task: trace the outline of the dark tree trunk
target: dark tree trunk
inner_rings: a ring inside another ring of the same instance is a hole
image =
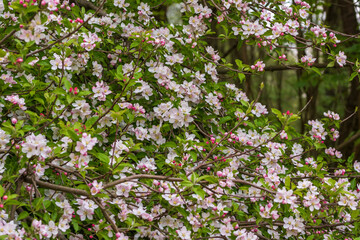
[[[336,6],[340,9],[342,24],[343,32],[347,34],[355,34],[359,33],[357,20],[355,8],[354,4],[352,0],[338,0],[338,5]],[[354,113],[356,107],[360,107],[359,78],[354,78],[351,84],[350,91],[348,96],[346,100],[345,111],[345,117],[349,116]],[[341,125],[340,138],[340,144],[344,143],[350,134],[355,134],[359,131],[360,123],[360,115],[358,111],[355,115],[346,121]],[[350,156],[354,151],[355,155],[355,159],[360,159],[360,145],[356,145],[354,140],[341,149],[345,156]],[[346,44],[352,44],[351,42]],[[356,58],[357,56],[353,56]]]

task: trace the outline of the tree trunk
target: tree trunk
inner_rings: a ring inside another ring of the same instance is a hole
[[[343,32],[347,34],[355,34],[359,33],[357,20],[355,8],[354,4],[352,0],[348,0],[344,1],[342,0],[338,0],[338,8],[340,9],[341,15],[342,24]],[[359,77],[355,77],[351,83],[350,91],[348,96],[346,100],[345,111],[345,116],[347,117],[354,113],[356,107],[360,107]],[[342,144],[351,133],[355,134],[359,131],[360,123],[360,115],[358,111],[355,115],[343,123],[342,123],[340,131],[340,139],[339,144]],[[354,151],[355,155],[355,159],[360,159],[360,145],[356,145],[354,141],[343,147],[342,151],[345,156],[350,156]],[[352,44],[350,41],[346,44]]]

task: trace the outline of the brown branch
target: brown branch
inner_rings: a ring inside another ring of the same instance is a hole
[[[115,233],[119,232],[118,228],[117,227],[110,217],[109,217],[108,213],[107,213],[105,208],[101,205],[101,201],[100,203],[97,198],[93,198],[93,199],[95,202],[99,207],[103,214],[105,218],[110,224],[112,228]]]
[[[291,64],[293,65],[284,65],[268,66],[263,69],[266,71],[277,71],[288,70],[292,70],[296,69],[299,70],[304,68],[300,66],[295,64]],[[343,67],[338,66],[340,65],[335,65],[332,67],[328,67],[328,63],[316,63],[312,65],[312,67],[321,68],[338,68],[351,67],[350,65],[346,65]]]
[[[261,190],[265,191],[272,194],[275,194],[276,192],[270,190],[263,187],[259,186],[255,184],[244,180],[238,179],[228,179],[234,182],[243,184],[251,186],[255,188],[257,188]]]
[[[9,38],[17,31],[15,30],[12,31],[7,35],[0,41],[0,45],[3,43]]]
[[[358,139],[359,139],[360,135],[360,132],[357,133],[350,138],[346,141],[340,144],[337,148],[339,150],[343,148],[354,141]]]
[[[107,15],[106,11],[102,10],[104,9],[99,8],[92,3],[88,1],[84,0],[73,0],[73,2],[77,5],[85,8],[86,9],[91,9],[97,11],[97,13],[101,16],[105,16]]]
[[[36,180],[35,178],[34,182],[37,183],[35,184],[41,187],[51,189],[57,191],[65,192],[89,197],[90,195],[87,191],[79,189],[63,186],[45,182],[40,180]],[[25,177],[24,181],[28,183],[32,184],[33,182],[31,177]]]
[[[183,181],[183,179],[164,176],[152,175],[142,174],[138,174],[140,175],[135,175],[123,178],[120,179],[109,183],[104,186],[104,189],[106,189],[122,183],[132,180],[137,179],[142,179],[140,178],[147,179],[152,179],[168,181],[179,182]]]

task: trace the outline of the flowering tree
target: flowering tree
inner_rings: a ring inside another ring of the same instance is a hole
[[[73,2],[54,0],[16,0],[0,2],[1,23],[0,42],[1,107],[0,146],[1,169],[0,206],[0,239],[304,239],[354,239],[360,234],[358,182],[360,163],[351,158],[346,160],[332,145],[339,136],[338,127],[342,122],[338,114],[328,111],[321,120],[310,120],[306,134],[299,134],[291,124],[298,119],[300,115],[268,108],[255,99],[251,99],[233,84],[222,81],[217,69],[225,69],[229,75],[242,81],[247,74],[260,74],[267,69],[262,59],[248,66],[237,59],[236,66],[227,63],[205,40],[214,21],[224,29],[223,39],[240,39],[263,48],[273,58],[285,67],[291,64],[322,74],[313,65],[317,60],[308,53],[296,63],[287,63],[287,57],[279,48],[291,49],[294,42],[323,51],[328,57],[330,66],[352,64],[355,70],[352,78],[356,77],[358,65],[348,61],[345,53],[334,48],[339,41],[333,32],[308,20],[310,6],[306,1],[296,0],[291,4],[286,1],[192,0],[179,3],[183,24],[167,25],[152,15],[163,2],[156,1],[97,0],[93,3],[82,0]],[[329,167],[329,163],[335,163],[335,169]]]

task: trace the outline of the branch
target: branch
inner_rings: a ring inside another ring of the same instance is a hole
[[[37,185],[44,188],[52,189],[52,190],[65,192],[89,197],[90,195],[87,191],[79,189],[68,187],[63,186],[49,183],[40,180],[36,180],[36,179],[34,180]],[[23,180],[26,182],[32,184],[33,182],[31,177],[27,177]]]
[[[107,15],[106,11],[102,10],[104,9],[99,8],[92,3],[88,1],[84,0],[73,0],[73,2],[77,5],[85,8],[86,9],[90,9],[94,10],[101,16],[105,16]]]
[[[110,217],[106,211],[107,210],[103,207],[101,202],[99,202],[97,198],[93,198],[93,199],[95,202],[99,207],[103,214],[105,218],[110,224],[112,228],[115,233],[119,232],[118,228],[117,227]]]
[[[0,45],[3,43],[17,31],[15,30],[12,31],[7,35],[0,41]]]
[[[259,186],[255,184],[244,180],[238,179],[228,179],[231,181],[238,183],[240,183],[254,187],[272,194],[275,194],[276,192],[269,190],[263,187]]]
[[[106,189],[114,186],[131,180],[143,178],[146,179],[152,179],[170,181],[174,181],[179,182],[183,181],[183,179],[164,176],[150,175],[145,174],[141,174],[139,175],[135,175],[123,178],[120,179],[109,183],[104,186],[104,189]]]
[[[104,189],[106,189],[114,186],[131,180],[144,178],[145,179],[152,179],[168,181],[175,182],[181,182],[184,180],[180,178],[178,178],[163,176],[153,175],[141,174],[139,175],[135,175],[123,178],[109,183],[104,186]],[[254,187],[272,194],[275,194],[276,192],[270,190],[252,183],[245,180],[237,179],[230,179],[231,181]],[[207,181],[201,181],[198,183],[207,183]],[[228,179],[220,179],[220,181],[225,181]]]
[[[293,64],[291,65],[284,65],[268,66],[263,69],[266,71],[273,71],[290,70],[295,70],[293,69],[299,70],[304,68],[299,66],[300,65]],[[328,63],[316,63],[312,65],[312,67],[321,68],[344,68],[337,65],[332,66],[334,67],[328,67]],[[351,67],[350,65],[346,65],[343,67]]]
[[[339,150],[343,148],[354,141],[358,139],[359,139],[360,135],[360,132],[358,132],[345,142],[341,143],[337,148]]]

